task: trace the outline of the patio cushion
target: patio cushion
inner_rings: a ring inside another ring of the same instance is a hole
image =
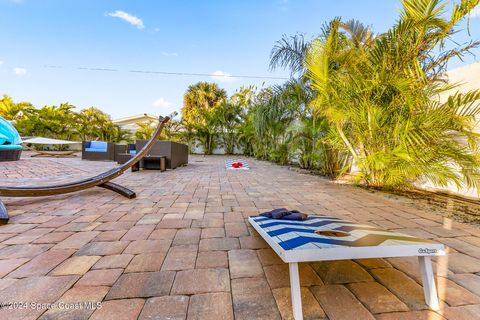
[[[136,150],[129,150],[129,154],[131,155],[135,155],[136,154]]]
[[[88,152],[99,152],[106,153],[107,151],[107,149],[95,148],[85,148],[85,151]]]
[[[0,145],[2,145],[6,142],[8,141],[8,137],[5,135],[0,133]]]
[[[6,136],[7,140],[10,144],[17,145],[21,144],[22,142],[21,138],[17,131],[11,123],[2,117],[0,117],[0,134]]]
[[[89,148],[94,149],[104,150],[105,153],[107,150],[108,145],[107,142],[101,141],[91,141],[89,147]],[[102,151],[98,151],[96,152],[100,152]]]
[[[5,145],[0,145],[0,150],[15,150],[22,149],[22,146],[20,145],[4,144]]]

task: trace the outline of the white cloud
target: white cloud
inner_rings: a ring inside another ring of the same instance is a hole
[[[177,57],[178,55],[178,53],[174,52],[162,52],[162,55],[168,57]]]
[[[220,70],[213,72],[211,78],[219,82],[235,82],[237,79],[231,76],[231,74]]]
[[[0,60],[0,66],[4,64],[4,62]]]
[[[13,68],[13,72],[18,76],[23,76],[27,74],[27,69],[23,68],[15,67],[17,68]]]
[[[152,104],[154,107],[163,108],[168,108],[172,106],[172,103],[169,102],[162,97],[153,102]]]
[[[479,5],[473,9],[470,14],[471,16],[471,18],[475,18],[480,17],[480,5]]]
[[[115,17],[123,20],[138,28],[139,29],[144,29],[145,27],[143,21],[139,18],[126,12],[119,10],[114,11],[116,12],[108,13],[108,16]]]

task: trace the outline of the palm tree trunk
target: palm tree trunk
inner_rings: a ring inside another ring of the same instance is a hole
[[[340,124],[336,124],[336,128],[341,138],[346,145],[352,155],[355,161],[358,157],[358,156],[355,150],[350,142],[343,131]]]

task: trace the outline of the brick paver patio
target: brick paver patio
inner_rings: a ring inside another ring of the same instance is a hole
[[[349,186],[336,185],[319,177],[301,174],[269,163],[250,160],[251,171],[225,171],[223,156],[192,156],[188,166],[165,172],[151,171],[128,173],[117,180],[137,192],[137,199],[129,200],[109,191],[98,188],[69,195],[38,198],[5,198],[11,219],[8,225],[0,226],[0,301],[7,304],[0,311],[0,319],[249,319],[291,319],[291,310],[288,268],[246,222],[245,217],[278,207],[297,209],[310,214],[326,214],[375,225],[417,236],[434,239],[447,245],[451,253],[445,258],[436,259],[437,282],[442,306],[441,312],[428,311],[424,302],[417,258],[374,259],[302,264],[300,269],[305,319],[474,319],[480,317],[480,228],[470,225],[451,221],[427,210],[421,210],[403,200]],[[82,161],[78,159],[25,159],[15,163],[2,163],[0,170],[0,184],[37,184],[59,180],[73,179],[111,167],[111,163]],[[46,181],[50,171],[54,177]]]

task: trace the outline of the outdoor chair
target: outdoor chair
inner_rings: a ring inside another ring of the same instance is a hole
[[[115,161],[115,144],[110,142],[98,141],[82,141],[82,159],[88,160],[105,161]]]

